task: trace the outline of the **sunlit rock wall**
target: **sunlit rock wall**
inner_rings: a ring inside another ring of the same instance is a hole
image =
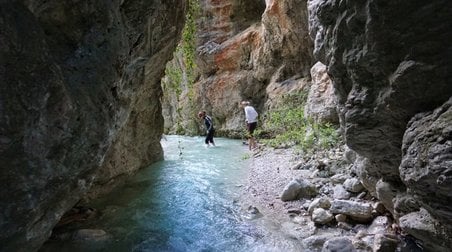
[[[96,191],[120,177],[162,158],[162,152],[159,141],[163,126],[159,101],[161,94],[159,81],[163,74],[164,66],[175,47],[184,21],[185,1],[174,0],[156,1],[141,0],[109,1],[30,0],[26,1],[0,1],[0,230],[1,251],[35,251],[44,242],[63,213],[74,205],[85,193]]]
[[[426,249],[433,251],[445,251],[451,244],[450,232],[452,225],[450,217],[450,207],[442,205],[451,200],[450,193],[452,187],[450,169],[450,147],[451,135],[447,133],[452,121],[446,122],[440,114],[448,110],[446,105],[427,119],[412,118],[418,113],[431,111],[440,106],[452,96],[451,69],[452,46],[450,42],[452,35],[450,14],[452,10],[452,3],[446,0],[432,1],[371,0],[361,1],[311,0],[309,4],[311,35],[315,42],[315,56],[328,66],[328,71],[333,80],[339,102],[340,115],[347,145],[360,155],[354,166],[365,186],[378,197],[398,219],[411,212],[418,211],[420,207],[426,208],[430,215],[422,214],[426,218],[437,218],[449,231],[444,233],[439,226],[437,231],[425,230],[419,231],[423,224],[418,222],[416,227],[404,224],[408,231],[425,242]],[[427,135],[433,142],[424,142]],[[436,224],[436,221],[423,219],[427,222]],[[406,132],[409,119],[413,120]]]
[[[312,57],[313,44],[308,33],[308,18],[306,0],[261,1],[241,0],[226,0],[222,1],[206,0],[201,2],[201,15],[198,25],[198,34],[197,61],[199,76],[194,85],[194,94],[191,104],[198,106],[182,113],[185,117],[180,123],[186,128],[192,127],[188,123],[195,115],[196,110],[205,110],[213,116],[219,133],[224,135],[235,136],[242,130],[244,125],[243,112],[238,106],[238,102],[244,99],[251,101],[261,114],[279,100],[282,95],[302,89],[310,84],[310,69],[314,63]],[[169,103],[165,110],[174,115],[176,111],[174,104]],[[186,104],[187,95],[184,91],[178,104]],[[167,128],[173,127],[179,122],[170,122]],[[165,118],[174,118],[177,116],[165,116]],[[178,106],[184,109],[188,107]]]

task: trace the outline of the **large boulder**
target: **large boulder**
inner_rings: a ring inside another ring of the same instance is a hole
[[[93,185],[111,184],[119,178],[162,158],[162,150],[159,143],[163,121],[159,100],[161,95],[160,80],[164,72],[165,62],[170,58],[182,30],[185,1],[150,1],[146,0],[102,1],[38,0],[34,1],[1,1],[0,6],[0,122],[0,193],[0,242],[2,251],[36,251],[50,234],[53,227],[64,213],[79,201],[84,194],[93,191]]]

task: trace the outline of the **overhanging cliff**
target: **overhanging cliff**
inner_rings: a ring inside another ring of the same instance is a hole
[[[161,93],[160,80],[164,73],[164,64],[169,60],[178,40],[184,21],[185,1],[159,1],[137,0],[115,1],[0,1],[0,185],[1,232],[0,241],[2,251],[34,251],[44,242],[63,213],[76,204],[83,195],[89,192],[94,193],[106,184],[113,184],[116,177],[129,174],[142,167],[162,158],[162,151],[159,142],[163,127],[160,102]]]

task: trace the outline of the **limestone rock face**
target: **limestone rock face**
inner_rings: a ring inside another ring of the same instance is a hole
[[[327,66],[337,94],[341,125],[344,131],[347,145],[358,154],[354,167],[364,186],[373,194],[381,198],[387,209],[394,213],[393,202],[397,195],[414,192],[431,215],[437,218],[450,220],[449,204],[439,207],[440,202],[450,202],[450,190],[446,193],[443,188],[450,188],[446,170],[451,159],[448,150],[448,127],[443,118],[447,116],[447,106],[425,120],[415,119],[405,134],[407,124],[413,116],[420,112],[431,111],[440,106],[452,96],[452,86],[450,82],[452,74],[450,60],[452,53],[449,41],[452,36],[450,13],[452,9],[452,2],[445,0],[430,2],[420,1],[410,2],[398,0],[394,1],[384,0],[349,1],[331,0],[310,0],[308,6],[310,17],[310,35],[315,40],[314,55]],[[435,234],[424,234],[419,238],[430,244],[435,244]],[[399,203],[400,208],[409,209],[412,207],[405,207]],[[432,141],[420,140],[424,136]],[[450,236],[441,238],[450,241]],[[421,135],[421,129],[428,130]],[[427,195],[437,195],[427,199]],[[422,128],[415,131],[414,127]],[[404,145],[402,154],[402,141]]]
[[[244,123],[243,111],[237,105],[242,99],[250,100],[260,114],[279,100],[282,95],[306,88],[310,83],[310,69],[313,63],[312,58],[312,48],[313,44],[308,33],[308,18],[306,0],[255,1],[249,0],[229,0],[219,1],[209,0],[201,2],[202,17],[198,24],[197,64],[200,75],[193,87],[193,97],[188,97],[185,91],[174,102],[181,104],[188,104],[184,100],[191,99],[198,107],[194,109],[178,106],[184,111],[179,113],[186,117],[181,122],[186,126],[191,126],[188,122],[193,117],[196,110],[205,110],[212,115],[217,129],[217,133],[230,136],[242,130]],[[172,112],[166,118],[175,118],[176,110],[171,108],[177,107],[173,102],[165,106],[165,111]],[[178,122],[172,122],[168,126],[174,125]]]
[[[162,152],[159,142],[163,122],[159,100],[161,93],[159,81],[163,73],[165,63],[170,57],[180,34],[184,19],[185,1],[149,1],[145,0],[107,1],[26,0],[22,1],[1,1],[0,6],[0,146],[0,208],[1,247],[6,251],[35,251],[50,234],[51,230],[65,211],[72,207],[82,196],[93,189],[93,185],[102,185],[162,158]]]
[[[316,28],[310,29],[314,38],[324,38],[316,41],[316,56],[320,57],[327,65],[338,95],[342,118],[348,145],[359,154],[378,164],[378,169],[368,166],[369,172],[378,177],[383,176],[398,182],[398,166],[401,157],[400,148],[405,127],[410,118],[419,111],[428,111],[440,105],[452,95],[452,85],[447,81],[450,77],[448,59],[450,55],[450,43],[445,42],[452,32],[447,28],[451,21],[448,14],[451,9],[451,2],[445,1],[407,3],[404,1],[379,1],[369,0],[360,2],[328,1],[310,1],[311,23],[317,23]]]
[[[442,223],[446,224],[452,227],[452,188],[452,176],[451,172],[452,166],[452,97],[444,105],[437,109],[432,113],[422,113],[417,115],[411,120],[405,133],[402,150],[403,156],[402,162],[400,166],[400,173],[402,179],[414,197],[420,200],[420,204]]]
[[[313,119],[317,122],[324,122],[337,123],[339,119],[336,110],[337,106],[336,97],[334,94],[334,88],[331,79],[328,74],[326,66],[322,62],[317,62],[311,69],[312,84],[311,84],[305,108],[305,116]]]

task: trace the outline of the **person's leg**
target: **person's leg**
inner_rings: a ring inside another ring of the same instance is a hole
[[[216,130],[213,130],[209,131],[207,138],[208,136],[208,142],[211,144],[213,145],[211,146],[215,146],[214,140],[213,139],[215,131]]]
[[[250,136],[249,141],[250,150],[251,150],[257,147],[257,146],[254,136],[254,130],[255,130],[257,126],[257,122],[253,122],[255,123],[251,123],[249,127]]]
[[[206,146],[209,146],[209,135],[208,133],[205,139],[205,142]]]

